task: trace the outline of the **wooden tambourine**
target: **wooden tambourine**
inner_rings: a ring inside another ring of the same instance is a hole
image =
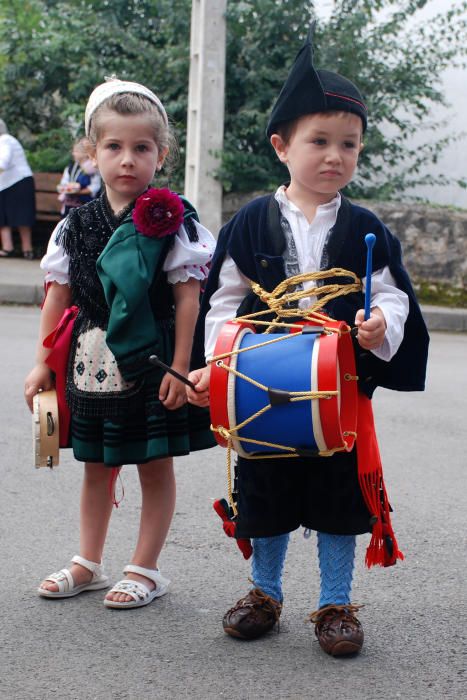
[[[35,395],[33,399],[33,452],[34,464],[36,468],[45,467],[52,468],[59,465],[59,420],[56,390],[50,390],[48,391],[42,391]]]

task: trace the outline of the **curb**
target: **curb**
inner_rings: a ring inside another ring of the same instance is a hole
[[[422,312],[424,319],[429,331],[465,332],[467,332],[467,309],[452,309],[443,307],[429,306],[422,306]]]
[[[36,305],[40,305],[42,302],[44,294],[43,285],[33,285],[4,284],[0,284],[0,304]]]
[[[451,309],[442,307],[426,306],[422,306],[422,313],[429,332],[436,331],[459,333],[467,333],[467,309]],[[43,301],[44,291],[42,286],[0,284],[0,304],[11,304],[31,306],[39,306]]]
[[[39,267],[39,263],[33,264],[29,261],[17,260],[9,260],[0,262],[0,304],[34,305],[39,306],[43,299],[44,294],[43,283],[43,273]],[[421,310],[429,331],[440,331],[458,333],[467,333],[467,309],[454,309],[437,306],[424,305]],[[24,284],[20,281],[24,279]]]

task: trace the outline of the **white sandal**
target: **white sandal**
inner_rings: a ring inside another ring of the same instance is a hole
[[[123,571],[124,574],[135,573],[143,576],[154,582],[156,587],[151,591],[143,582],[127,579],[123,579],[116,584],[108,593],[124,593],[133,599],[129,601],[115,601],[104,598],[104,606],[112,608],[134,608],[147,605],[155,599],[164,595],[168,589],[170,581],[162,576],[159,569],[149,569],[133,564],[128,564]]]
[[[69,569],[64,568],[59,571],[48,576],[44,581],[49,581],[58,585],[58,591],[54,591],[39,587],[37,590],[40,596],[50,598],[66,598],[75,596],[84,591],[99,590],[109,586],[109,578],[104,574],[102,562],[99,564],[86,559],[78,555],[74,555],[71,561],[82,566],[90,571],[93,575],[90,581],[79,585],[75,585],[73,577]]]

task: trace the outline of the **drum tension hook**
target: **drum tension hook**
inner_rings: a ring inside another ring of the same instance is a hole
[[[284,390],[280,390],[271,388],[267,388],[269,401],[271,406],[283,405],[291,401],[291,397],[290,393]]]
[[[297,447],[295,450],[296,453],[299,457],[312,458],[319,456],[319,450],[313,450],[306,448]]]

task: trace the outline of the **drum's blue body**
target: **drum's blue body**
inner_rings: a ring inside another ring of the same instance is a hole
[[[310,333],[303,334],[297,333],[280,342],[267,345],[237,355],[236,369],[247,376],[268,387],[291,392],[296,391],[318,391],[317,387],[313,385],[313,376],[319,350],[319,334]],[[315,450],[319,449],[313,431],[313,420],[312,411],[319,415],[318,402],[309,399],[280,405],[274,405],[262,415],[238,430],[239,437],[274,443],[285,446]],[[235,415],[231,419],[231,424],[239,424],[269,403],[268,393],[241,378],[236,377],[234,390],[235,402]],[[269,336],[246,333],[241,339],[239,348],[248,348],[278,335]],[[254,444],[241,440],[241,448],[248,453],[283,452],[283,449]]]

